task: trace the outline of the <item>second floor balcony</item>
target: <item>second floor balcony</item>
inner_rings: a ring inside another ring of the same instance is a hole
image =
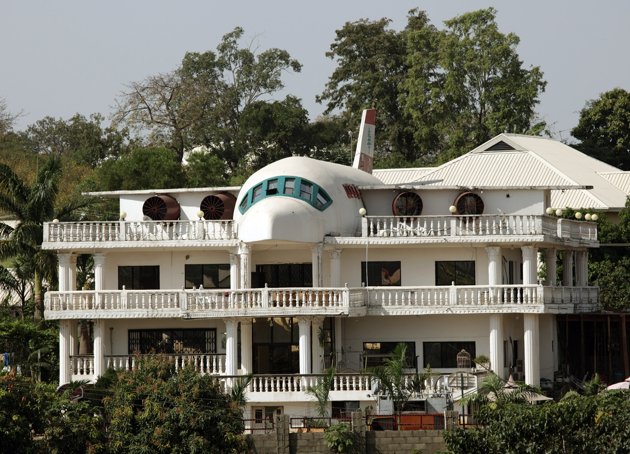
[[[569,313],[593,311],[597,309],[599,288],[595,287],[560,287],[536,285],[460,286],[445,286],[332,288],[268,288],[233,290],[120,290],[47,292],[45,296],[45,314],[47,319],[149,318],[190,318],[330,316],[461,314],[490,313]]]
[[[407,241],[429,243],[442,240],[471,242],[477,239],[484,241],[491,239],[497,241],[548,241],[561,243],[568,242],[588,246],[597,245],[597,224],[592,222],[572,220],[543,215],[501,215],[462,216],[458,215],[401,217],[397,216],[367,216],[362,219],[362,230],[347,239],[351,242],[361,238],[369,238],[376,242],[400,241],[403,237]],[[237,224],[233,221],[180,220],[176,221],[110,221],[78,222],[51,222],[45,224],[43,248],[48,249],[63,249],[101,247],[155,247],[157,243],[164,246],[221,245],[233,245],[238,239]],[[333,241],[338,243],[345,241],[337,237]]]

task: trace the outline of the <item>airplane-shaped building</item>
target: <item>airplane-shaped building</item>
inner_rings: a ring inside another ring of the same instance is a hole
[[[393,412],[377,394],[369,369],[384,363],[398,344],[405,344],[408,374],[427,372],[425,385],[414,394],[415,408],[440,413],[449,397],[474,390],[486,369],[535,385],[552,378],[562,362],[563,341],[556,315],[589,312],[598,309],[598,288],[588,284],[587,271],[589,249],[598,247],[597,214],[624,205],[626,174],[558,142],[545,138],[502,134],[457,159],[436,168],[372,170],[374,111],[365,112],[354,166],[350,167],[303,157],[284,158],[254,173],[242,187],[121,191],[93,194],[120,199],[120,220],[110,221],[46,223],[43,248],[56,251],[59,259],[59,290],[45,293],[45,318],[60,321],[60,384],[83,379],[94,380],[109,368],[132,369],[140,356],[159,352],[170,357],[178,368],[191,365],[201,373],[219,376],[228,386],[239,376],[254,374],[247,392],[245,417],[254,428],[274,415],[316,416],[314,398],[307,389],[321,380],[326,369],[335,368],[328,409],[335,418],[353,409],[371,407],[372,412]],[[76,256],[90,253],[94,260],[94,289],[76,289]],[[588,208],[576,219],[565,219],[562,209],[572,203]],[[463,350],[478,362],[457,363]],[[89,339],[79,325],[89,324]]]

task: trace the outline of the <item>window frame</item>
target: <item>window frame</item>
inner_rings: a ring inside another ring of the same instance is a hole
[[[422,359],[423,368],[442,369],[457,369],[457,355],[462,349],[466,349],[473,359],[476,355],[476,341],[422,341],[422,350],[423,354]],[[439,346],[440,347],[439,356],[439,361],[433,361],[439,364],[434,364],[428,359],[433,359],[436,355],[430,352],[431,346]]]
[[[446,260],[442,261],[436,260],[434,265],[435,271],[435,286],[441,286],[452,285],[452,284],[465,286],[468,285],[476,285],[476,264],[474,260]],[[447,282],[443,279],[446,277],[440,275],[441,268],[443,268],[452,264],[452,270],[450,270],[450,275],[454,277]],[[464,279],[466,276],[471,277],[472,281]],[[466,272],[468,271],[472,271],[472,275]],[[465,268],[469,267],[472,269],[466,270]]]

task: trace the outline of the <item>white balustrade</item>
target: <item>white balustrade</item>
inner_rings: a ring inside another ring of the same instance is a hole
[[[177,241],[230,240],[236,239],[236,224],[231,220],[208,221],[204,220],[183,220],[181,221],[137,221],[53,222],[45,223],[44,238],[45,243],[81,242],[144,241]]]
[[[94,372],[94,360],[93,356],[89,355],[82,355],[78,356],[70,356],[71,376],[73,381],[84,380],[88,380],[93,378]]]
[[[593,241],[597,241],[597,223],[554,218],[549,216],[531,215],[497,214],[499,215],[461,215],[439,216],[413,216],[409,217],[393,216],[366,216],[363,226],[362,236],[377,237],[440,237],[463,236],[507,236],[541,235],[545,234],[571,239]]]
[[[166,358],[174,364],[176,372],[186,367],[191,367],[197,372],[204,375],[224,375],[226,371],[225,364],[225,355],[221,354],[161,354],[157,356]],[[108,355],[106,358],[107,367],[117,370],[136,370],[142,357],[141,355]]]

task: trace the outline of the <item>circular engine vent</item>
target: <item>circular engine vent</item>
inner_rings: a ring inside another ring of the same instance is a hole
[[[392,211],[395,216],[417,216],[421,214],[423,207],[422,199],[416,192],[404,192],[397,195],[392,202]]]
[[[220,193],[207,196],[203,199],[200,205],[200,209],[204,214],[204,219],[209,220],[227,220],[232,219],[236,200],[235,196],[229,193]]]
[[[157,195],[152,197],[151,197],[144,202],[142,210],[144,215],[148,217],[152,220],[175,220],[179,219],[180,213],[180,207],[176,199],[168,195]]]
[[[483,213],[484,209],[484,205],[483,201],[480,196],[474,193],[470,192],[466,192],[461,194],[455,199],[454,204],[457,209],[457,214],[466,215],[479,215]]]

